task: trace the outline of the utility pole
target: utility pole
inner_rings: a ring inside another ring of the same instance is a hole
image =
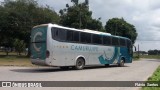
[[[116,28],[114,29],[114,33],[116,36],[117,26],[117,21],[116,24]]]
[[[82,24],[81,17],[81,5],[80,3],[79,12],[79,27],[81,30],[81,22]]]
[[[79,27],[81,30],[81,10],[80,12],[80,16]]]
[[[138,59],[139,57],[139,43],[138,45]]]

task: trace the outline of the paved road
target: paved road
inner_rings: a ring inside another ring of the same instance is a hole
[[[148,59],[147,60],[135,61],[134,62],[130,64],[126,64],[125,67],[118,67],[114,65],[106,68],[107,67],[102,66],[90,67],[88,67],[83,70],[72,70],[66,71],[58,69],[60,68],[46,67],[2,67],[1,65],[0,70],[0,81],[142,81],[147,80],[148,77],[152,75],[152,74],[155,70],[160,64],[160,60]],[[71,87],[67,88],[63,87],[60,88],[25,88],[23,89],[29,90],[33,89],[42,90],[46,89],[51,90],[75,90],[118,90],[136,90],[139,88],[135,87],[129,88],[124,87],[118,88],[104,87],[100,88],[98,87],[94,88],[90,87],[79,87],[81,88]],[[9,90],[7,89],[13,90],[13,89],[17,90],[21,90],[23,88],[0,88],[0,90]]]

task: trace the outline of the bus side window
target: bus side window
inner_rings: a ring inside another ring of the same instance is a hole
[[[87,43],[91,43],[91,34],[90,33],[86,33],[86,41]]]
[[[64,29],[58,28],[54,28],[54,26],[51,30],[52,34],[52,38],[56,40],[63,41],[67,40],[66,39],[66,30]]]
[[[129,48],[131,45],[131,41],[127,40],[127,47]]]
[[[127,40],[127,44],[128,52],[131,54],[133,54],[132,48],[132,44],[130,40]]]
[[[126,40],[122,38],[119,39],[120,46],[126,46]]]
[[[69,30],[65,31],[67,32],[67,41],[73,41],[73,31]]]
[[[89,33],[81,32],[80,38],[81,36],[81,42],[84,43],[91,43],[91,34]]]
[[[58,29],[58,39],[61,41],[66,41],[66,30],[64,29]]]
[[[119,38],[115,37],[112,37],[112,45],[115,46],[119,46]]]
[[[79,32],[78,31],[74,31],[73,34],[73,41],[75,42],[79,42]]]
[[[92,43],[95,44],[102,44],[102,36],[101,35],[93,34],[92,35]]]
[[[52,35],[52,39],[53,39],[57,40],[58,38],[58,29],[57,28],[53,28],[51,29]]]
[[[103,45],[111,45],[111,37],[109,36],[103,36]]]

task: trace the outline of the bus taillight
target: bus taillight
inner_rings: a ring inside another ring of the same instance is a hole
[[[50,53],[47,49],[46,54],[46,58],[49,58],[50,54]]]

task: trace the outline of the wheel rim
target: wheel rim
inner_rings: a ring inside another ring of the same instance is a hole
[[[83,68],[84,64],[84,61],[82,60],[78,60],[77,63],[77,68],[79,69]]]

